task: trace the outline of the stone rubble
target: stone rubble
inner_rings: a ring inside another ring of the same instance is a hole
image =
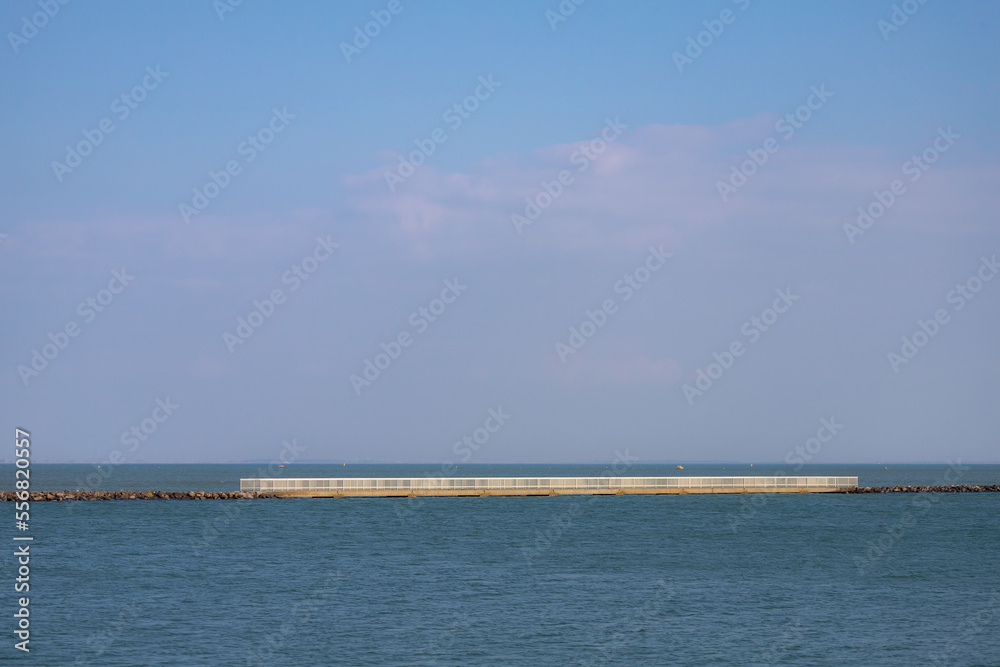
[[[275,494],[243,491],[228,491],[216,492],[194,491],[143,491],[129,490],[107,491],[83,490],[67,490],[63,491],[29,491],[29,501],[65,501],[128,500],[225,500],[267,498],[278,498]],[[0,491],[0,501],[13,501],[17,492],[13,491]]]

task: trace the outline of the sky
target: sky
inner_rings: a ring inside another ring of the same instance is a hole
[[[963,462],[1000,463],[995,411],[1000,390],[999,131],[1000,4],[989,2],[715,0],[695,3],[545,1],[268,3],[257,0],[173,3],[16,0],[0,5],[0,124],[0,413],[5,430],[29,429],[37,462],[232,462],[275,458],[293,441],[300,460],[446,463],[609,462],[622,455],[649,462]]]

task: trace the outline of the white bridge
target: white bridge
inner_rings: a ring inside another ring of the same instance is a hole
[[[529,495],[603,494],[610,495],[639,494],[837,492],[857,487],[858,477],[813,477],[484,477],[480,478],[440,477],[391,478],[245,478],[240,480],[241,491],[271,493],[279,496],[336,497],[358,496],[369,497]]]

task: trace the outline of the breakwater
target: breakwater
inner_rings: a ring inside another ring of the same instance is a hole
[[[227,500],[269,498],[279,497],[273,494],[244,491],[224,491],[220,492],[188,491],[119,490],[115,491],[85,490],[59,490],[57,491],[30,491],[28,500],[33,501],[93,501],[116,500]],[[15,491],[0,491],[0,501],[16,501]]]
[[[240,482],[242,491],[268,492],[286,496],[311,497],[396,497],[421,496],[555,495],[622,495],[639,494],[812,493],[834,492],[858,486],[858,477],[810,476],[703,477],[695,476],[671,477],[602,477],[471,477],[283,478],[242,478]]]
[[[139,490],[99,491],[62,490],[58,491],[29,491],[29,501],[96,501],[119,500],[227,500],[250,499],[271,499],[296,497],[291,495],[265,492],[243,491],[212,492],[194,491],[161,491]],[[948,486],[905,486],[859,487],[832,490],[827,493],[865,494],[874,493],[967,493],[1000,492],[1000,485],[952,485]],[[16,500],[14,491],[0,491],[0,502]]]
[[[858,487],[845,490],[844,493],[958,493],[981,492],[1000,492],[1000,485],[934,485],[932,486],[892,486]]]

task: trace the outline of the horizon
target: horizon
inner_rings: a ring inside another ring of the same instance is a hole
[[[254,460],[203,462],[140,462],[118,463],[87,461],[36,461],[32,465],[78,465],[118,467],[122,466],[207,465],[254,465],[281,462],[279,459],[252,459]],[[886,465],[935,466],[955,464],[965,466],[994,466],[998,463],[957,460],[955,461],[924,461],[904,462],[882,461],[861,462],[853,461],[828,461],[801,464],[800,469],[811,466],[863,466]],[[442,466],[443,462],[393,461],[310,460],[282,462],[282,467],[313,465],[383,465],[428,466]],[[660,461],[639,459],[631,462],[636,465],[730,465],[751,466],[749,465],[778,466],[799,465],[780,461],[688,461],[680,459],[664,460]],[[594,460],[590,461],[566,462],[543,461],[539,462],[518,462],[496,463],[485,462],[471,463],[454,463],[455,468],[482,466],[556,466],[611,465],[606,461]],[[0,461],[0,465],[13,465],[11,461]]]

